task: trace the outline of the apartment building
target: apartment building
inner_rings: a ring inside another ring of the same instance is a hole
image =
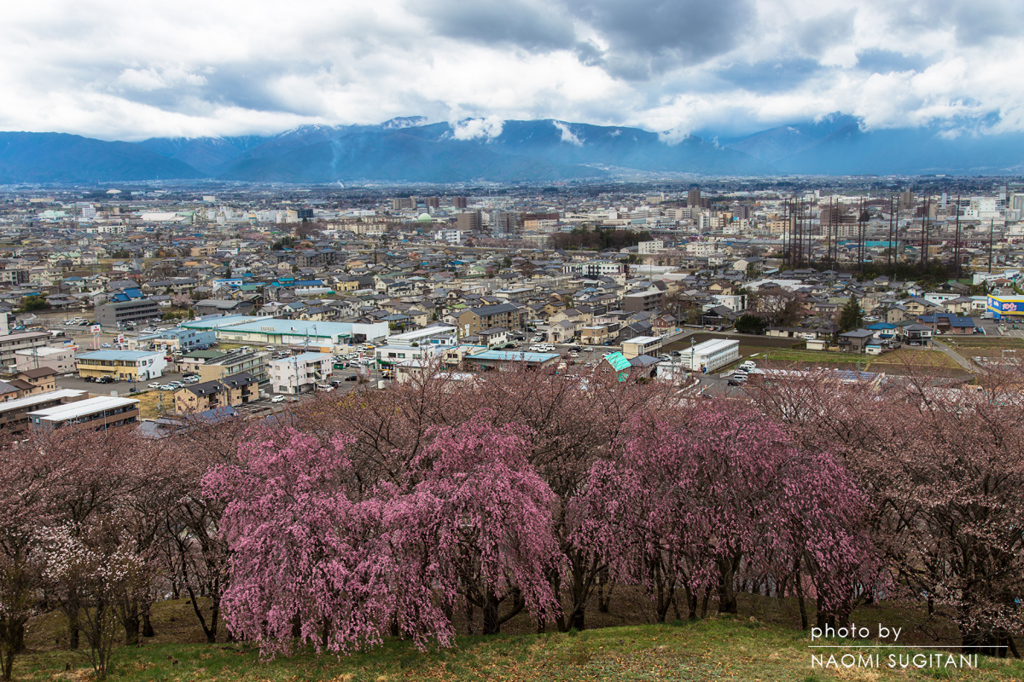
[[[75,348],[71,346],[59,347],[52,347],[44,346],[15,352],[15,367],[17,371],[23,371],[31,369],[50,368],[59,374],[75,372]]]
[[[77,356],[76,363],[78,372],[81,377],[110,377],[116,380],[143,381],[160,377],[168,364],[163,352],[107,350],[101,350],[84,353]]]
[[[284,359],[274,360],[269,363],[271,388],[276,393],[296,394],[313,391],[317,383],[322,383],[330,380],[332,372],[332,355],[325,353],[303,353]]]
[[[17,433],[27,429],[29,422],[29,413],[88,399],[88,392],[83,390],[63,389],[62,390],[28,396],[0,403],[0,428],[12,432]]]
[[[129,300],[113,302],[97,306],[95,310],[96,323],[106,327],[122,327],[128,322],[140,322],[154,318],[159,318],[162,314],[156,301],[145,298],[134,298]]]
[[[4,335],[0,335],[0,364],[7,366],[16,366],[16,351],[44,347],[52,337],[49,332],[41,331],[39,332],[22,332]]]
[[[263,384],[270,380],[267,369],[268,353],[240,349],[225,353],[217,357],[207,359],[205,363],[197,366],[195,370],[199,373],[202,382],[223,380],[232,376],[247,373],[255,377],[258,383]]]
[[[137,424],[139,415],[138,400],[118,397],[96,397],[46,408],[27,413],[28,422],[33,428],[50,429],[86,424],[96,430],[101,430]]]
[[[218,380],[190,385],[178,390],[174,395],[175,410],[176,414],[195,414],[222,407],[234,407],[250,403],[259,399],[259,391],[257,379],[248,373],[241,373]]]
[[[662,289],[652,288],[645,291],[629,294],[623,297],[622,309],[628,312],[647,312],[657,310],[660,306],[665,293]]]
[[[525,329],[528,309],[518,307],[512,304],[506,303],[470,309],[463,312],[458,317],[460,335],[477,334],[483,330],[495,327],[503,327],[510,330],[520,330]]]

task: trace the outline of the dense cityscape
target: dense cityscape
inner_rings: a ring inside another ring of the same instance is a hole
[[[818,0],[540,0],[152,3],[56,0],[5,6],[0,97],[0,682],[536,682],[1024,680],[1024,141],[1024,4],[1007,0]]]

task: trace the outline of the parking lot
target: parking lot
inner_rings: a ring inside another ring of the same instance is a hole
[[[147,385],[158,381],[163,385],[175,381],[183,381],[182,375],[177,373],[165,373],[159,379],[149,380],[141,382],[121,381],[116,380],[112,383],[103,384],[86,381],[76,375],[68,376],[59,376],[56,380],[57,388],[83,390],[96,395],[110,395],[115,394],[119,396],[129,395],[134,387],[137,392],[150,390]]]

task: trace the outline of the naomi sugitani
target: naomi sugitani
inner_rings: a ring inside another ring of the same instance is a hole
[[[908,653],[883,654],[879,653],[811,654],[811,668],[838,669],[862,668],[921,669],[947,668],[958,669],[976,669],[978,665],[978,654],[922,653]]]

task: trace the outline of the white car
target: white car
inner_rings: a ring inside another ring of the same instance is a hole
[[[280,403],[285,401],[286,397],[282,395],[275,395],[271,400],[272,403]]]
[[[165,385],[161,385],[159,388],[164,391],[171,391],[176,390],[177,387],[167,384]]]
[[[160,388],[161,384],[158,382],[154,382],[149,384],[148,383],[148,388],[155,389]]]

